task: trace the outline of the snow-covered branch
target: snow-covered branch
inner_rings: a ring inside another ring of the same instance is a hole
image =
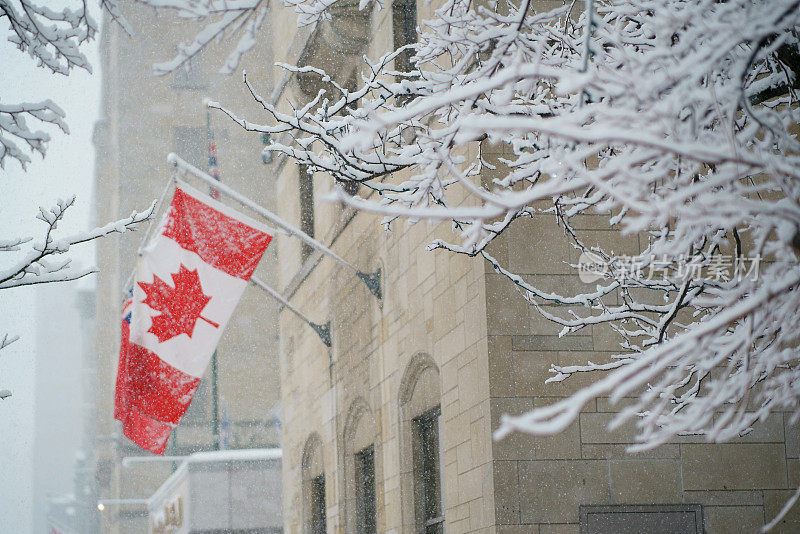
[[[147,220],[152,216],[155,208],[155,201],[147,210],[140,212],[134,211],[129,217],[86,231],[64,237],[56,237],[55,233],[58,223],[62,220],[67,209],[74,205],[75,196],[67,200],[59,200],[54,207],[47,209],[41,207],[36,218],[45,223],[44,238],[37,242],[30,238],[20,238],[0,243],[0,251],[19,251],[22,244],[30,244],[25,251],[8,266],[0,269],[0,290],[27,285],[75,280],[97,271],[96,267],[75,269],[71,268],[71,259],[66,256],[71,246],[94,240],[112,233],[121,233],[134,230],[137,224]]]
[[[209,0],[198,2],[188,2],[184,0],[137,0],[138,2],[155,8],[173,11],[178,17],[202,22],[202,27],[191,42],[179,44],[175,57],[170,60],[154,65],[154,72],[158,75],[167,74],[184,65],[211,43],[224,39],[238,38],[237,44],[228,56],[220,70],[223,74],[233,73],[238,67],[241,58],[257,44],[259,35],[267,16],[269,8],[269,0]]]
[[[31,159],[28,153],[37,152],[44,157],[46,146],[50,139],[50,134],[40,130],[32,130],[27,123],[26,118],[53,124],[60,128],[64,133],[70,133],[64,119],[66,113],[50,99],[36,103],[22,103],[10,105],[0,104],[0,168],[4,167],[6,158],[15,159],[25,168]],[[20,141],[24,146],[19,146]]]
[[[67,210],[74,205],[75,197],[65,200],[59,200],[56,205],[48,209],[40,207],[36,218],[44,223],[43,238],[37,241],[30,237],[18,237],[0,241],[0,253],[7,253],[0,256],[0,290],[46,283],[72,281],[96,272],[98,268],[73,268],[71,259],[68,255],[72,246],[95,240],[113,233],[122,233],[135,230],[136,226],[152,217],[156,207],[155,201],[145,210],[140,212],[134,211],[127,217],[87,231],[80,232],[62,237],[56,235],[57,226],[64,217]],[[0,340],[0,351],[20,338],[4,332]],[[0,393],[0,398],[11,396],[11,391],[3,389]],[[13,254],[14,258],[5,262],[7,254]]]
[[[92,67],[80,46],[96,37],[98,26],[88,10],[86,0],[81,0],[75,8],[65,7],[59,11],[30,0],[0,0],[0,19],[8,24],[9,40],[23,53],[32,58],[36,65],[59,75],[68,75],[74,67],[91,72]],[[6,159],[16,160],[24,169],[31,160],[31,154],[37,153],[44,157],[50,138],[49,134],[32,126],[29,122],[53,124],[65,133],[69,133],[63,110],[49,98],[40,102],[0,103],[0,169],[4,166]],[[116,0],[100,0],[101,7],[109,12],[111,18],[127,29],[127,25],[118,8]]]
[[[468,0],[446,0],[426,23],[414,50],[414,71],[403,74],[392,70],[397,50],[365,65],[360,87],[350,90],[331,84],[309,102],[293,104],[287,113],[261,98],[247,79],[247,87],[266,113],[259,119],[237,117],[221,103],[211,103],[249,131],[292,134],[292,142],[275,142],[267,148],[343,182],[357,181],[379,194],[371,199],[337,196],[356,207],[385,215],[387,224],[399,217],[452,221],[456,234],[452,242],[440,239],[429,246],[458,254],[481,255],[548,319],[562,326],[562,335],[605,324],[619,335],[620,350],[603,361],[552,368],[554,382],[578,373],[598,373],[598,382],[566,400],[502,422],[498,436],[513,430],[542,434],[556,432],[572,422],[584,404],[600,395],[637,399],[617,417],[616,424],[634,417],[638,423],[637,448],[655,447],[682,433],[703,434],[711,441],[731,440],[774,411],[788,411],[800,418],[800,363],[796,350],[800,328],[800,145],[795,136],[800,118],[800,0],[691,0],[596,0],[582,14],[568,6],[538,13],[527,3],[493,2],[476,7]],[[576,252],[598,263],[596,282],[577,294],[556,294],[535,287],[489,254],[487,248],[521,219],[553,217]],[[640,237],[644,249],[627,256],[599,246],[575,229],[579,215],[605,215],[611,230]],[[335,3],[328,0],[293,1],[302,25],[323,18]],[[326,73],[304,66],[304,72],[328,80]]]

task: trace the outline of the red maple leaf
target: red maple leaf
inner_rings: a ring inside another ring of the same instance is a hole
[[[154,274],[154,283],[138,282],[140,286],[147,296],[142,302],[154,310],[162,313],[152,318],[152,325],[148,331],[157,336],[160,343],[180,334],[186,334],[191,338],[197,320],[202,319],[218,329],[219,325],[199,315],[212,298],[203,293],[197,269],[190,271],[181,263],[179,272],[171,275],[174,285],[174,289]]]

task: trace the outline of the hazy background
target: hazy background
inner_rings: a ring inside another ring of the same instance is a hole
[[[72,491],[73,461],[81,427],[80,418],[70,422],[63,417],[40,420],[42,425],[67,429],[58,442],[44,444],[47,458],[34,458],[34,441],[36,413],[52,414],[55,406],[63,405],[65,415],[81,402],[80,382],[71,374],[58,369],[62,364],[70,368],[82,347],[71,342],[69,323],[74,314],[75,290],[92,286],[91,277],[81,281],[43,286],[44,292],[33,287],[0,291],[0,333],[22,336],[20,340],[0,352],[0,389],[12,389],[13,396],[0,402],[0,515],[3,532],[26,534],[32,532],[34,499],[34,463],[45,467],[48,490],[60,493]],[[7,24],[0,22],[0,102],[13,103],[51,98],[65,110],[71,134],[67,136],[56,129],[35,125],[50,132],[52,137],[45,160],[36,154],[25,173],[16,162],[7,161],[0,173],[0,237],[29,236],[40,241],[45,224],[35,219],[39,206],[50,207],[60,198],[77,195],[77,201],[58,230],[66,234],[91,227],[94,151],[91,141],[92,129],[99,110],[100,81],[96,42],[82,47],[95,69],[95,76],[75,69],[69,77],[54,75],[35,66],[31,58],[6,41]],[[94,264],[94,250],[90,244],[74,248],[71,256],[83,264]],[[50,386],[36,392],[35,373],[50,379]],[[14,253],[0,254],[0,269],[14,262]]]

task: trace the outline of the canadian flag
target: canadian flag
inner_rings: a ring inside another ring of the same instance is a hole
[[[270,229],[184,184],[179,184],[158,234],[145,248],[137,265],[131,303],[126,309],[132,314],[123,318],[123,335],[115,398],[115,417],[123,422],[123,433],[141,447],[162,455],[170,434],[185,412],[231,315],[272,237]]]

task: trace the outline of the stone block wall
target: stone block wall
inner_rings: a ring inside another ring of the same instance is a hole
[[[789,424],[788,415],[777,413],[755,427],[751,434],[726,444],[708,444],[700,437],[684,437],[653,450],[630,455],[625,448],[635,442],[633,422],[610,432],[607,426],[627,399],[614,406],[606,397],[586,404],[578,419],[559,435],[538,437],[516,433],[493,444],[496,532],[513,533],[578,533],[580,505],[627,505],[702,504],[705,533],[755,532],[776,515],[798,484],[797,427]],[[545,384],[550,364],[581,364],[606,361],[619,347],[615,333],[605,326],[595,326],[558,338],[559,326],[547,320],[525,301],[513,282],[485,268],[489,374],[492,428],[496,428],[501,414],[518,414],[559,401],[602,376],[598,374],[578,374],[561,383]],[[568,263],[577,263],[578,256],[551,215],[539,215],[520,221],[493,244],[491,252],[502,264],[540,289],[570,296],[587,287]],[[645,244],[641,235],[626,236],[609,227],[606,216],[582,216],[574,225],[587,244],[602,246],[622,254],[637,254]],[[800,512],[793,512],[774,531],[795,533],[800,527]],[[565,309],[546,305],[546,311],[563,315]]]
[[[619,349],[612,330],[600,326],[559,338],[560,327],[540,317],[509,280],[493,272],[485,262],[440,251],[426,252],[423,247],[435,238],[456,239],[448,225],[394,223],[390,233],[380,227],[380,217],[318,201],[329,191],[330,177],[314,176],[315,236],[364,273],[382,268],[383,300],[375,299],[351,271],[316,253],[303,262],[297,238],[278,238],[284,294],[314,322],[331,324],[332,348],[326,348],[306,324],[286,310],[281,313],[281,377],[284,418],[284,530],[293,534],[305,532],[308,519],[304,501],[304,458],[310,447],[320,446],[328,533],[352,532],[352,501],[348,493],[347,455],[352,454],[350,423],[365,412],[373,423],[379,532],[414,532],[409,518],[406,473],[407,445],[400,402],[408,373],[422,354],[437,367],[442,423],[445,522],[447,533],[473,532],[558,534],[579,532],[580,506],[702,504],[705,532],[753,532],[776,514],[800,479],[799,436],[780,413],[767,420],[750,435],[728,444],[709,445],[696,438],[683,438],[652,451],[631,455],[624,450],[634,439],[630,425],[609,433],[606,426],[620,406],[612,406],[605,397],[589,403],[574,423],[558,435],[538,438],[516,433],[497,443],[491,437],[502,413],[518,414],[565,397],[594,381],[594,376],[576,376],[561,384],[544,384],[551,363],[567,364],[603,360]],[[571,265],[579,258],[551,216],[517,221],[489,251],[503,265],[545,290],[574,294],[582,285]],[[601,214],[576,217],[576,227],[585,239],[622,253],[637,254],[643,244],[639,236],[622,236]],[[273,166],[277,175],[278,209],[282,218],[299,225],[299,173],[294,163],[278,158]],[[293,12],[276,8],[278,42],[291,43],[280,60],[292,63],[313,44],[291,24]],[[391,43],[391,18],[387,10],[373,12],[372,58]],[[281,100],[303,101],[289,79]],[[797,531],[797,516],[790,516],[776,531]],[[504,153],[484,147],[486,158]],[[361,444],[366,430],[357,424]],[[486,172],[484,184],[494,176]]]

